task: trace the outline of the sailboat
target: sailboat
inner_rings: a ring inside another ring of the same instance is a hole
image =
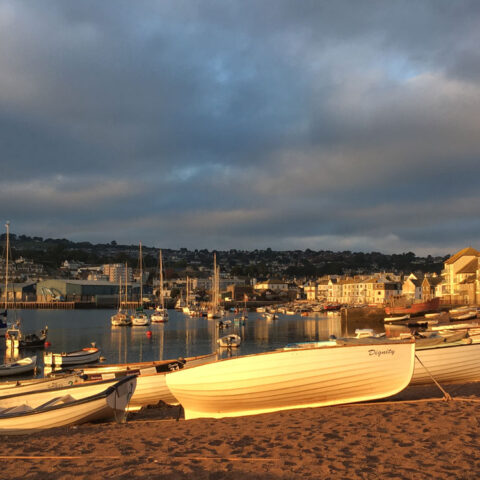
[[[143,264],[142,249],[142,245],[140,241],[139,248],[139,256],[140,278],[140,305],[137,309],[135,313],[131,317],[133,327],[134,326],[148,326],[150,323],[150,318],[144,310],[143,305]]]
[[[212,283],[212,296],[211,309],[208,311],[207,316],[208,319],[215,319],[220,318],[219,305],[219,269],[216,263],[216,254],[214,254],[214,263]]]
[[[182,308],[182,312],[185,314],[189,315],[191,312],[190,292],[190,281],[188,275],[186,278],[186,302],[184,306]]]
[[[111,326],[128,326],[132,325],[132,321],[129,317],[126,311],[123,310],[122,305],[122,298],[123,294],[122,289],[122,274],[119,277],[119,303],[118,312],[111,317]],[[128,267],[126,263],[125,268],[125,305],[127,300],[127,279]]]
[[[5,307],[4,311],[0,316],[0,330],[1,334],[6,336],[7,330],[12,332],[14,336],[10,336],[6,340],[6,344],[10,351],[10,355],[13,357],[17,355],[22,337],[20,329],[16,326],[15,326],[8,330],[7,318],[8,304],[8,291],[9,269],[9,254],[10,250],[9,237],[9,227],[10,223],[7,221],[5,225],[6,229],[5,270],[5,287],[4,291],[5,299]],[[16,362],[8,362],[0,366],[3,375],[13,375],[13,374],[26,372],[34,369],[36,364],[36,356],[34,357],[27,357]],[[37,337],[40,342],[44,344],[46,337],[46,329],[41,339]],[[33,339],[34,334],[30,334],[29,339]],[[23,342],[25,342],[25,338],[23,338]]]
[[[4,296],[5,300],[4,307],[4,311],[0,315],[0,336],[5,336],[8,326],[7,319],[8,313],[8,286],[9,264],[9,249],[10,251],[9,242],[9,222],[7,221],[5,225],[6,227],[6,237],[5,260],[5,281]]]
[[[151,315],[151,319],[152,323],[162,323],[168,321],[168,313],[165,307],[164,303],[163,280],[163,271],[162,252],[160,248],[159,253],[159,282],[160,304],[156,306],[155,312]]]

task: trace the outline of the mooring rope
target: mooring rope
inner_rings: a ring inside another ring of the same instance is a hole
[[[415,357],[420,364],[425,370],[430,377],[436,385],[441,391],[444,395],[444,399],[447,401],[453,400],[453,399],[449,393],[440,385],[431,373],[415,353]]]

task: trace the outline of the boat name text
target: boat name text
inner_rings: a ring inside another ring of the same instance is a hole
[[[394,355],[395,351],[393,349],[389,348],[390,349],[383,350],[371,349],[368,351],[370,356],[374,355],[375,356],[380,357],[384,355]]]

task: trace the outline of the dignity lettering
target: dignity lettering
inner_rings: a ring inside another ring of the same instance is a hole
[[[390,349],[383,350],[371,349],[368,351],[370,356],[374,355],[375,356],[380,357],[384,355],[394,355],[395,351],[393,349],[389,348]]]

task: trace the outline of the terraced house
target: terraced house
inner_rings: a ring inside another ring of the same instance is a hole
[[[442,297],[443,300],[455,304],[461,304],[465,303],[472,304],[480,304],[480,252],[471,247],[466,247],[458,252],[447,260],[442,271],[442,282],[437,290],[437,295]]]

